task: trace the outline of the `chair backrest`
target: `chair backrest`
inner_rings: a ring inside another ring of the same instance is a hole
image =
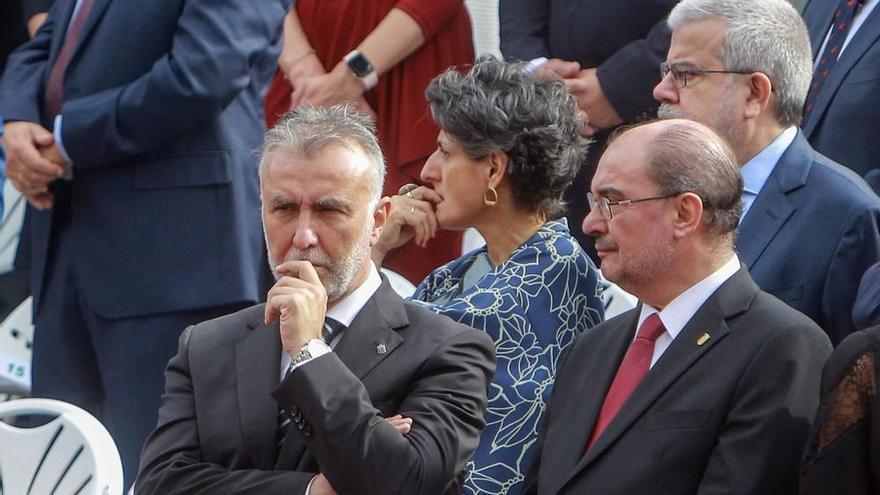
[[[0,421],[0,471],[3,493],[7,495],[46,495],[50,494],[119,495],[123,494],[123,475],[121,461],[116,445],[107,431],[100,422],[84,410],[65,402],[47,399],[21,399],[0,404],[0,420],[33,415],[43,415],[55,417],[47,423],[31,428],[14,426]]]
[[[416,286],[414,285],[407,279],[400,274],[387,268],[380,268],[381,273],[385,275],[394,291],[403,298],[409,298],[415,291]]]
[[[25,395],[29,394],[31,383],[31,350],[33,333],[32,312],[32,297],[27,297],[0,325],[0,393],[20,395]]]

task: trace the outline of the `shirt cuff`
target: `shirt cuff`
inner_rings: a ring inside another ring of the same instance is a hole
[[[54,141],[58,148],[63,158],[67,163],[72,165],[72,161],[69,156],[64,147],[62,139],[62,115],[58,114],[55,118],[53,126],[53,131]],[[72,178],[72,168],[69,166],[62,178],[69,180]]]
[[[314,475],[309,482],[303,495],[310,495],[310,490],[312,486],[312,485],[317,477],[317,475]]]
[[[320,357],[333,351],[330,346],[319,339],[315,339],[308,344],[311,357],[295,363],[296,362],[291,361],[288,373]]]

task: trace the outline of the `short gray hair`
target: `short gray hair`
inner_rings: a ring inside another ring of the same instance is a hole
[[[524,63],[508,63],[487,55],[479,58],[465,76],[452,68],[436,77],[426,90],[433,118],[440,128],[472,158],[480,159],[494,152],[506,153],[514,200],[524,210],[541,212],[548,218],[554,218],[563,212],[562,194],[575,176],[586,152],[587,142],[580,134],[583,124],[575,102],[562,81],[546,79],[523,70]]]
[[[340,145],[353,150],[357,149],[365,154],[371,163],[372,201],[377,202],[381,198],[385,176],[384,159],[376,135],[375,125],[370,119],[358,113],[352,105],[335,105],[328,107],[299,107],[283,115],[273,127],[267,131],[262,145],[259,169],[261,177],[272,153],[279,148],[287,148],[309,157],[331,145]]]
[[[648,146],[649,166],[648,176],[659,186],[661,195],[672,195],[684,192],[692,192],[701,198],[704,210],[703,222],[708,230],[722,237],[735,232],[742,214],[741,198],[743,189],[743,181],[734,152],[724,139],[706,125],[687,120],[677,120],[664,127]],[[632,129],[649,123],[627,127],[611,137],[611,142]]]
[[[684,24],[712,16],[719,17],[727,23],[724,44],[718,56],[727,70],[746,70],[762,72],[769,77],[775,93],[774,111],[780,124],[784,126],[798,125],[801,120],[803,106],[808,92],[812,74],[812,54],[809,36],[805,25],[796,9],[786,0],[682,0],[670,13],[668,22],[673,31]]]

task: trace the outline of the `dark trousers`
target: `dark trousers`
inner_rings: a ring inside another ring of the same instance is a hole
[[[164,372],[167,362],[176,353],[179,334],[187,326],[235,311],[251,304],[246,303],[171,313],[112,319],[104,317],[94,310],[78,288],[81,278],[100,274],[77,273],[65,252],[67,237],[63,228],[52,237],[58,241],[50,254],[41,301],[36,313],[33,352],[32,396],[58,399],[75,404],[94,414],[108,429],[119,448],[124,470],[126,488],[133,482],[137,473],[140,452],[146,438],[156,425],[164,384]]]

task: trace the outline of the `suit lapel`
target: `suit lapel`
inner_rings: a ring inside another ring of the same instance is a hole
[[[335,350],[341,361],[361,380],[377,365],[388,356],[403,342],[403,338],[394,330],[409,325],[402,299],[394,292],[387,280],[383,279],[383,283],[374,295],[360,311],[349,328],[345,330]]]
[[[58,14],[54,23],[53,28],[52,43],[50,49],[49,59],[51,62],[47,67],[46,78],[52,65],[56,59],[60,50],[67,32],[67,28],[70,22],[76,2],[76,0],[67,0],[63,2],[65,6],[57,5],[62,2],[60,0],[55,2],[52,8],[57,10]]]
[[[394,330],[409,325],[402,299],[395,293],[385,278],[376,293],[367,302],[352,322],[351,326],[345,329],[334,351],[340,359],[358,379],[363,381],[364,377],[402,343],[404,339]],[[306,446],[295,428],[289,428],[284,443],[275,463],[275,470],[292,469],[309,469],[303,462]],[[276,368],[276,380],[272,383],[277,384],[280,377],[280,369]],[[277,415],[277,403],[272,402],[275,406]]]
[[[84,46],[85,42],[94,30],[100,19],[104,14],[111,0],[95,0],[92,8],[87,17],[74,52],[73,57],[75,57],[80,49]]]
[[[813,160],[812,151],[800,130],[795,139],[778,162],[737,230],[736,241],[736,250],[741,260],[748,268],[752,267],[788,219],[797,210],[796,205],[789,199],[788,194],[805,185]]]
[[[725,320],[746,310],[750,304],[758,290],[745,268],[741,269],[724,283],[698,310],[639,385],[590,450],[580,459],[575,468],[566,479],[566,483],[571,480],[582,470],[588,466],[617,441],[656,401],[660,396],[699,360],[731,332]],[[712,337],[699,345],[698,340],[706,332]]]
[[[281,345],[277,325],[267,326],[259,322],[249,322],[247,334],[235,344],[235,383],[244,442],[255,466],[259,469],[271,469],[275,462],[278,403],[271,397],[271,392],[280,381],[280,367]]]
[[[72,18],[76,0],[70,0],[63,14],[59,15],[54,28],[53,40],[50,52],[50,60],[54,63],[60,51],[67,34]],[[104,13],[111,0],[95,0],[92,8],[87,17],[76,46],[71,61],[84,44],[84,42],[93,30]]]
[[[809,137],[821,119],[824,112],[839,90],[844,80],[852,69],[868,50],[880,37],[880,15],[872,12],[853,37],[836,62],[822,88],[814,108],[811,112],[808,121],[803,124],[804,133]]]
[[[813,0],[806,5],[804,11],[804,16],[810,36],[813,62],[815,61],[819,51],[829,31],[834,12],[836,8],[837,2],[832,0]]]
[[[591,359],[578,362],[566,362],[561,372],[570,367],[577,370],[577,388],[565,394],[566,400],[554,401],[552,415],[558,418],[552,423],[561,427],[545,440],[545,445],[552,445],[553,450],[560,452],[549,465],[542,465],[542,471],[547,471],[541,478],[560,485],[549,487],[548,493],[558,493],[563,484],[581,459],[605,397],[619,366],[634,336],[641,305],[628,313],[606,323],[614,326],[603,330],[606,334],[606,338],[593,342],[592,347],[597,350],[588,354]]]

